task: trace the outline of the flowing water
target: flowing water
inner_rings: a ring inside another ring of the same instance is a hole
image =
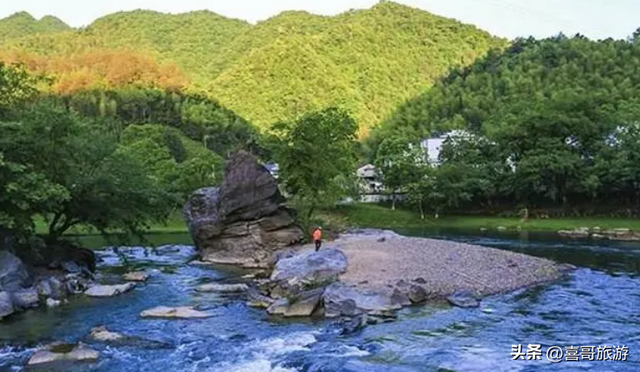
[[[376,371],[393,372],[426,371],[494,371],[498,372],[535,371],[640,371],[640,244],[562,241],[536,236],[511,237],[405,231],[406,234],[440,237],[526,253],[576,265],[578,269],[566,278],[554,284],[491,297],[483,301],[480,309],[462,309],[441,305],[418,307],[402,310],[398,321],[369,327],[356,335],[340,336],[340,327],[332,321],[289,321],[269,319],[264,311],[247,307],[241,295],[194,293],[194,287],[204,282],[237,279],[247,272],[185,265],[195,251],[189,246],[166,246],[155,250],[140,248],[120,250],[128,256],[127,265],[154,270],[150,280],[129,293],[111,299],[91,299],[78,296],[65,306],[53,309],[40,309],[20,314],[0,323],[0,371],[38,370],[23,366],[37,347],[52,341],[85,342],[103,354],[97,363],[50,366],[39,370],[52,371],[106,371],[113,372],[136,371],[171,372],[178,371],[265,372]],[[545,356],[548,346],[590,346],[626,346],[630,352],[627,361],[587,361],[551,363]],[[146,320],[139,317],[140,311],[159,305],[193,305],[212,311],[216,316],[203,320]],[[166,348],[149,348],[144,345],[111,346],[87,340],[91,327],[105,324],[111,330],[168,343]],[[113,252],[106,250],[101,268],[104,280],[116,280],[127,269]],[[522,344],[525,352],[528,344],[542,344],[542,360],[510,360],[513,344]],[[171,243],[178,243],[179,237],[173,235]]]

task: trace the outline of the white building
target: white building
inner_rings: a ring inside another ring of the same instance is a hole
[[[359,180],[363,195],[364,194],[379,194],[384,191],[384,187],[379,174],[377,167],[371,164],[367,164],[357,169],[356,173]]]
[[[468,138],[474,135],[464,130],[452,130],[440,136],[426,139],[423,139],[420,144],[421,148],[426,152],[428,163],[432,165],[437,166],[441,164],[440,154],[443,145],[446,140],[450,139],[461,138],[465,137]]]

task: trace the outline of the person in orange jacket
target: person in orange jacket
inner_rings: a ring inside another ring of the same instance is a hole
[[[315,250],[316,252],[320,249],[322,241],[322,227],[318,226],[313,232],[313,238],[315,245]]]

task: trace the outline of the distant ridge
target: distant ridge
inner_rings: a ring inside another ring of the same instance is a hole
[[[244,21],[224,17],[209,11],[203,11],[180,14],[167,14],[142,10],[116,13],[100,18],[84,29],[68,32],[70,27],[54,27],[54,20],[47,20],[48,31],[11,33],[4,26],[11,22],[11,17],[0,21],[0,50],[11,51],[14,56],[49,56],[60,58],[69,55],[107,49],[132,51],[148,54],[162,63],[173,62],[190,77],[193,87],[205,91],[236,112],[265,129],[278,120],[289,120],[307,111],[333,105],[345,108],[358,120],[363,134],[387,117],[397,106],[427,89],[453,67],[467,66],[493,48],[504,48],[507,42],[477,28],[418,9],[384,0],[369,9],[353,10],[334,16],[321,16],[302,11],[287,11],[254,25]],[[36,21],[25,12],[21,23],[40,25],[44,20]]]

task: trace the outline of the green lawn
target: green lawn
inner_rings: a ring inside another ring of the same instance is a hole
[[[323,211],[319,219],[323,222],[332,225],[346,227],[397,228],[418,229],[422,228],[495,229],[502,226],[510,230],[522,229],[528,231],[553,231],[586,227],[599,227],[604,229],[627,228],[640,232],[640,219],[608,218],[564,218],[542,219],[531,219],[525,223],[518,218],[487,217],[477,216],[443,216],[438,219],[428,218],[421,220],[419,214],[403,209],[390,210],[390,208],[372,204],[357,204],[352,205],[341,206],[335,209]]]
[[[429,218],[421,220],[419,214],[405,209],[392,210],[388,207],[372,204],[356,204],[342,206],[318,212],[315,223],[320,223],[333,230],[337,230],[348,227],[358,227],[396,229],[426,229],[449,228],[473,230],[484,228],[494,230],[501,226],[505,227],[509,230],[519,229],[529,231],[552,231],[572,229],[582,227],[599,227],[603,229],[626,228],[636,231],[640,231],[640,219],[610,218],[572,218],[532,219],[524,223],[518,218],[485,217],[475,216],[444,216],[438,219]],[[188,231],[187,227],[181,214],[176,212],[165,224],[154,224],[147,230],[149,234],[184,233]],[[97,235],[98,231],[79,226],[69,230],[69,235]],[[41,219],[37,219],[36,223],[37,233],[47,233],[47,224]]]

